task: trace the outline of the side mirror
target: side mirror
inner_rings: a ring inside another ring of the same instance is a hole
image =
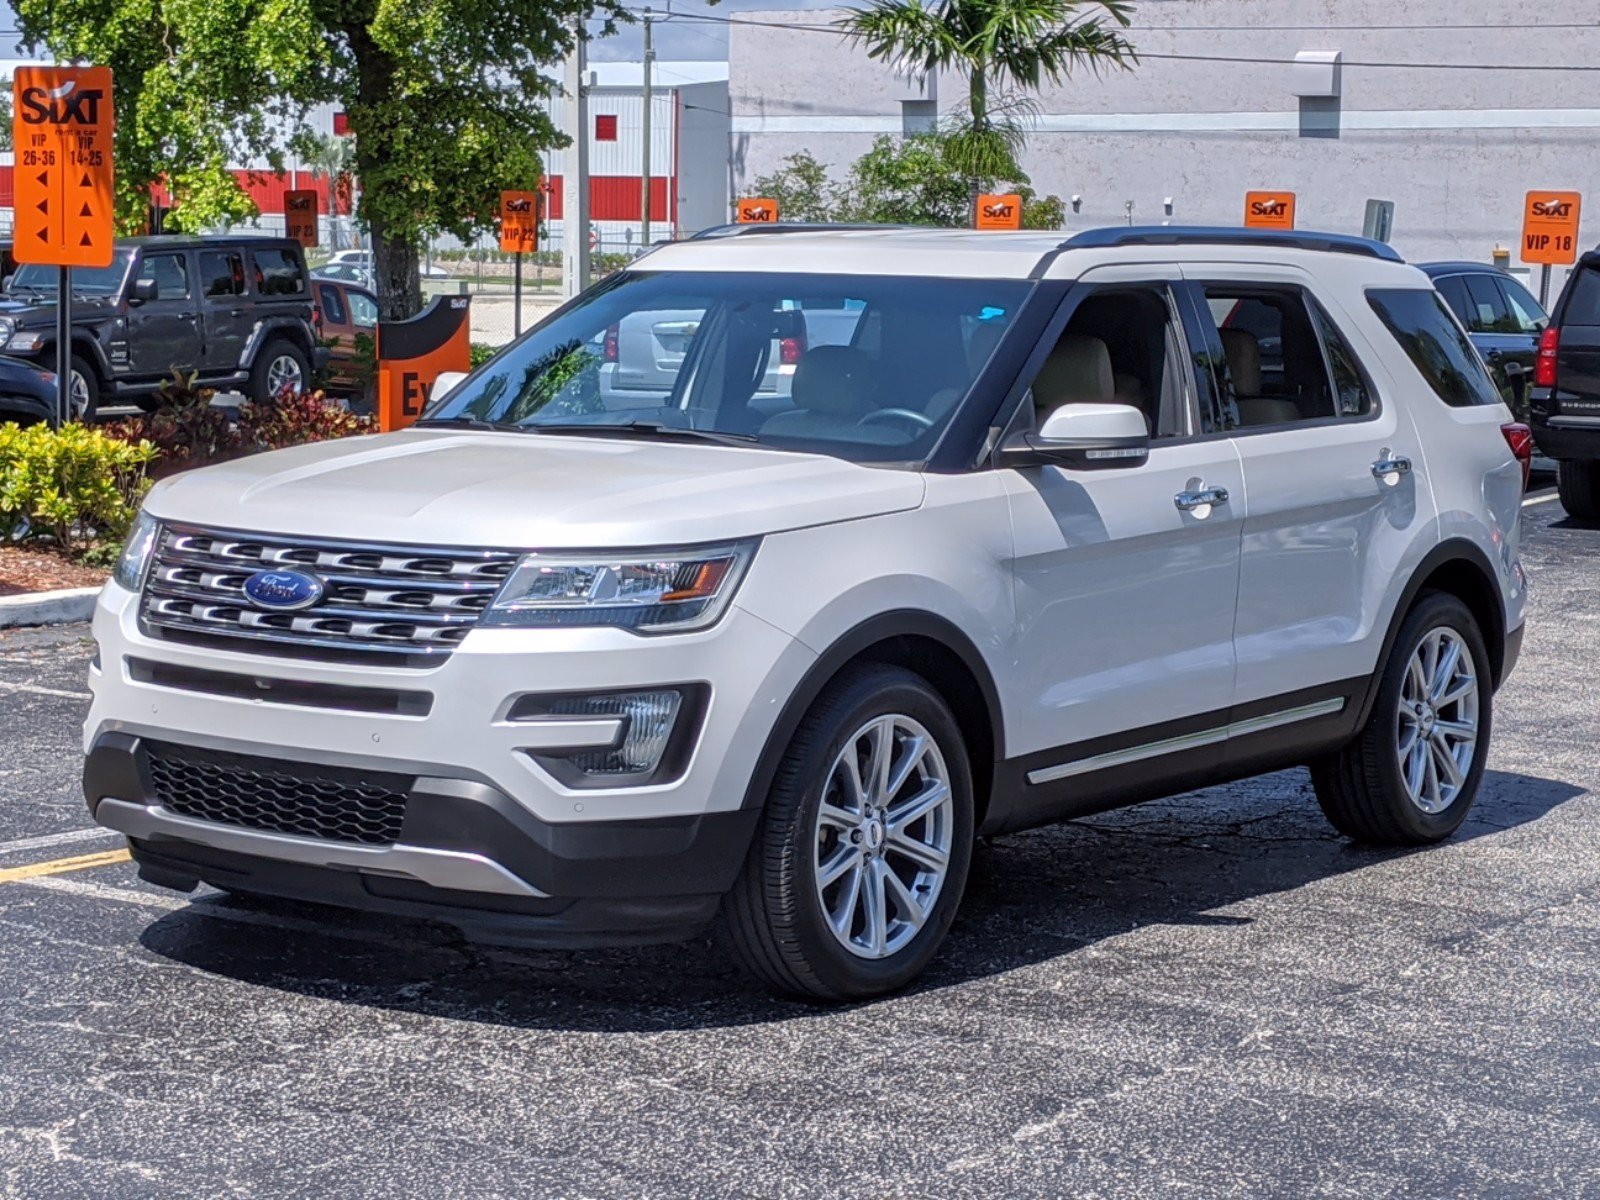
[[[136,305],[154,301],[159,298],[159,288],[156,280],[148,278],[135,279],[130,296],[130,302]]]
[[[1017,434],[1000,447],[1001,462],[1014,466],[1054,465],[1077,470],[1128,468],[1143,465],[1149,456],[1149,434],[1145,416],[1139,408],[1123,404],[1089,402],[1065,404],[1051,412],[1037,432]]]
[[[442,397],[452,391],[463,381],[468,377],[468,373],[456,371],[442,372],[437,376],[430,396],[435,399]]]

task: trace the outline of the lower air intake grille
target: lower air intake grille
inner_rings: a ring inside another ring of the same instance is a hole
[[[317,774],[316,767],[286,769],[272,760],[213,755],[172,746],[149,745],[148,764],[155,795],[163,807],[182,816],[246,828],[348,843],[387,845],[398,841],[406,807],[406,795],[378,780],[358,781]]]

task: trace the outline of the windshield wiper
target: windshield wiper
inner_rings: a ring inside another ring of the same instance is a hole
[[[643,435],[671,440],[697,441],[715,444],[740,446],[759,443],[759,437],[749,434],[672,426],[656,421],[636,420],[621,424],[598,424],[582,423],[538,424],[524,427],[542,434],[622,437]]]
[[[459,415],[446,417],[424,418],[414,422],[415,426],[448,427],[495,431],[528,432],[528,426],[507,422],[497,422],[471,416]]]

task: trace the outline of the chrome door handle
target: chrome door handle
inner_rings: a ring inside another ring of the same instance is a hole
[[[1229,492],[1224,487],[1207,487],[1200,490],[1179,492],[1173,499],[1178,510],[1187,511],[1228,503]]]
[[[1371,467],[1372,476],[1380,481],[1385,481],[1387,476],[1398,476],[1408,474],[1412,468],[1411,460],[1402,454],[1389,457],[1383,457],[1374,462]]]

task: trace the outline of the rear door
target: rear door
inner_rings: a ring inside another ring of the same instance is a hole
[[[1331,299],[1319,295],[1308,272],[1287,266],[1209,264],[1184,267],[1198,319],[1218,324],[1211,362],[1234,444],[1241,459],[1248,509],[1243,528],[1234,644],[1237,656],[1237,720],[1274,720],[1284,724],[1338,717],[1373,668],[1384,631],[1389,581],[1435,513],[1417,430],[1401,404],[1380,394],[1361,357],[1376,357]],[[1249,333],[1221,329],[1227,314],[1247,303],[1254,316]]]
[[[198,255],[201,302],[205,332],[203,367],[207,374],[222,374],[238,370],[254,323],[246,297],[247,288],[244,255],[240,249],[200,250]]]
[[[187,373],[198,369],[203,355],[196,283],[190,254],[182,250],[148,250],[142,253],[135,279],[154,283],[158,292],[154,299],[129,305],[128,331],[130,375],[153,380],[169,376],[176,370]]]
[[[1502,398],[1513,411],[1526,415],[1526,371],[1531,369],[1536,348],[1536,333],[1525,330],[1511,307],[1506,290],[1497,272],[1466,273],[1461,277],[1470,299],[1469,333],[1488,367]]]

